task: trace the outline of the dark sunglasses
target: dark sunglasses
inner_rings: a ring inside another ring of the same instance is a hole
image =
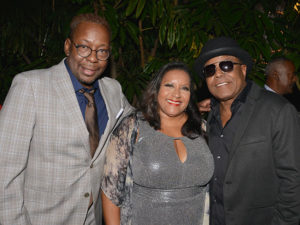
[[[218,62],[219,66],[220,69],[224,72],[229,72],[233,71],[234,67],[234,65],[242,65],[242,63],[238,63],[230,61],[220,61],[222,62]],[[204,67],[203,72],[205,78],[210,77],[214,75],[216,71],[216,65],[214,64],[217,64],[218,63],[212,64],[211,64]]]

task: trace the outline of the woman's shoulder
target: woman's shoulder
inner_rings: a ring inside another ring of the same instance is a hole
[[[135,111],[130,114],[122,119],[122,120],[119,124],[114,130],[112,139],[117,138],[117,139],[128,138],[130,139],[131,135],[137,130],[137,112]]]
[[[124,129],[126,127],[133,125],[137,119],[137,113],[138,112],[134,111],[132,113],[123,118],[116,129],[116,130],[119,129]]]

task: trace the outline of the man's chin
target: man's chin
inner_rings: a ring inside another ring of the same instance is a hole
[[[79,80],[80,83],[83,87],[90,88],[92,87],[96,80],[98,80],[98,78],[91,80],[86,81],[88,80]]]
[[[216,99],[222,102],[230,101],[231,100],[235,98],[232,96],[215,96]]]

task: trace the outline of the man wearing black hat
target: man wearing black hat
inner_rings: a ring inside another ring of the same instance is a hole
[[[221,37],[207,41],[195,63],[195,69],[200,76],[205,79],[209,90],[213,97],[211,101],[211,109],[207,122],[207,129],[210,148],[214,156],[215,164],[215,173],[210,185],[211,209],[210,213],[211,225],[298,225],[300,212],[300,166],[299,162],[300,156],[300,122],[295,109],[289,102],[277,95],[261,88],[254,83],[246,79],[246,75],[251,71],[252,60],[249,54],[239,46],[235,40],[227,37]]]

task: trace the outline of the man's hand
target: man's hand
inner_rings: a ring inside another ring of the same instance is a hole
[[[205,99],[199,102],[198,102],[197,106],[198,104],[198,108],[201,114],[202,113],[209,112],[211,109],[211,101],[208,97],[207,99]]]

